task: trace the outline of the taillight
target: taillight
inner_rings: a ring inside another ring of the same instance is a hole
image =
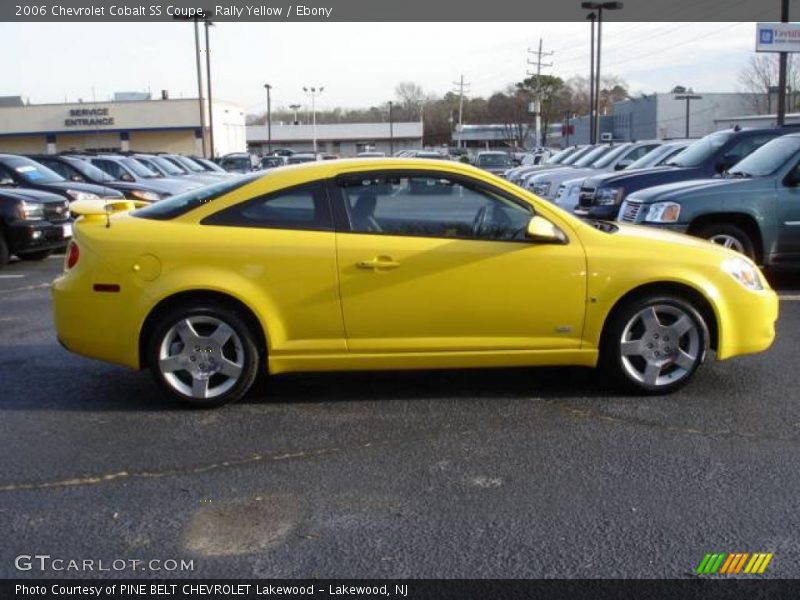
[[[78,245],[74,241],[70,241],[67,248],[65,261],[65,265],[66,269],[70,269],[74,267],[77,263],[79,259],[80,254]]]

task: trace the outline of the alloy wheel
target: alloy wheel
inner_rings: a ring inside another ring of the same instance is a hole
[[[708,241],[736,251],[745,255],[746,253],[745,247],[741,240],[740,240],[734,236],[727,234],[717,234],[710,237]]]

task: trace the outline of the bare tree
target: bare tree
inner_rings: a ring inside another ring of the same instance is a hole
[[[395,94],[397,103],[398,115],[398,120],[416,121],[420,119],[421,115],[421,111],[425,100],[425,95],[421,86],[412,82],[401,82],[395,88]]]
[[[752,94],[751,107],[755,114],[768,114],[772,112],[772,89],[777,86],[778,72],[778,61],[777,54],[765,53],[752,55],[746,66],[740,72],[738,78],[743,92]]]

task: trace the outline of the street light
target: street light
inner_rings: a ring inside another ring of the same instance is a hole
[[[294,111],[294,117],[293,122],[294,126],[299,124],[298,117],[298,111],[301,107],[301,105],[299,104],[291,104],[293,105],[289,105],[289,108]]]
[[[264,84],[267,96],[267,113],[268,147],[268,153],[271,154],[272,150],[271,121],[271,96],[270,94],[272,85],[268,84]]]
[[[597,116],[594,123],[594,141],[598,140],[600,136],[600,116],[599,112],[600,96],[600,83],[601,71],[600,66],[601,62],[602,34],[602,22],[603,10],[618,10],[623,8],[623,2],[582,2],[581,7],[586,10],[597,11],[597,47],[595,73],[595,82],[594,100],[597,110]]]
[[[595,24],[597,16],[594,12],[590,12],[586,18],[591,21],[590,64],[590,84],[589,97],[590,103],[589,118],[589,129],[590,131],[589,140],[591,144],[595,143],[595,130],[594,126],[595,118],[594,112],[595,108],[594,99],[594,71],[595,65],[594,61],[595,39]]]
[[[210,27],[214,26],[214,23],[208,20],[204,20],[205,30],[206,58],[207,84],[208,109],[209,121],[210,154],[212,159],[215,155],[213,119],[212,96],[211,71],[210,56],[209,31]]]
[[[393,106],[393,102],[389,100],[388,105],[388,118],[389,122],[390,144],[390,156],[394,156],[394,145],[393,122],[393,111],[392,113]]]
[[[703,96],[694,94],[682,94],[674,96],[674,100],[686,100],[685,133],[685,137],[688,139],[690,136],[690,102],[693,100],[698,100],[703,98]]]
[[[311,97],[312,105],[312,125],[313,147],[314,154],[318,153],[317,152],[316,117],[315,101],[317,95],[323,93],[324,87],[320,86],[319,88],[313,87],[304,87],[302,88],[305,93]]]

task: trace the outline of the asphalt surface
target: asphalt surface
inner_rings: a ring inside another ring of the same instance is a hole
[[[766,354],[706,364],[691,385],[674,396],[655,398],[608,395],[590,370],[562,369],[294,375],[264,380],[247,401],[212,411],[189,411],[164,402],[148,375],[71,355],[57,344],[52,326],[48,283],[62,268],[58,258],[32,264],[15,262],[0,271],[0,457],[0,577],[109,576],[174,577],[502,577],[690,577],[706,552],[772,552],[776,554],[763,577],[800,577],[800,407],[797,401],[797,354],[800,325],[800,275],[774,278],[783,296],[777,342]],[[16,571],[14,558],[28,553],[75,560],[194,560],[192,571],[101,572]]]

